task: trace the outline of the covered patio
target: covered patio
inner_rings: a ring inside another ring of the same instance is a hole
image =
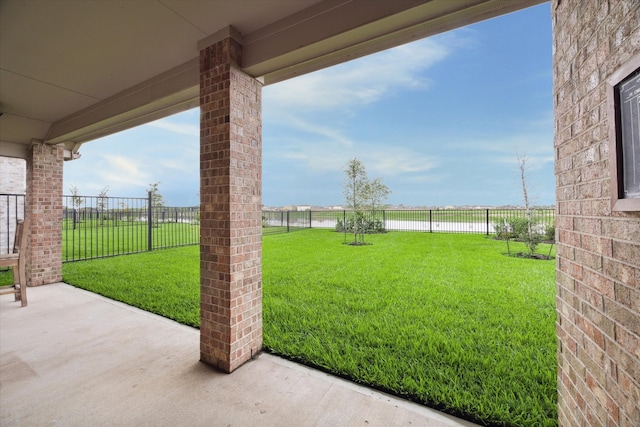
[[[1,299],[2,425],[52,423],[83,425],[89,416],[116,424],[154,424],[186,417],[196,425],[214,413],[231,424],[270,424],[334,424],[334,417],[344,417],[346,424],[373,423],[388,425],[428,416],[426,410],[386,398],[260,354],[262,347],[262,254],[261,231],[262,175],[262,86],[543,2],[539,0],[263,0],[187,2],[178,0],[116,1],[0,1],[0,156],[26,159],[26,218],[29,223],[25,282],[33,288],[62,280],[61,243],[63,161],[77,159],[83,143],[191,108],[200,107],[201,325],[200,333],[59,284],[29,290],[29,307],[21,308]],[[640,199],[626,198],[616,162],[622,158],[615,86],[636,77],[640,66],[640,6],[636,0],[551,0],[550,15],[553,24],[554,138],[556,182],[558,407],[560,425],[638,426],[640,417]],[[225,372],[239,371],[227,377],[201,364],[198,360]],[[628,147],[640,147],[640,140],[629,138]],[[309,414],[307,418],[281,418],[296,414]],[[287,411],[292,405],[306,410]]]
[[[3,425],[86,425],[99,426],[103,425],[312,426],[380,426],[403,425],[438,427],[462,427],[474,424],[407,401],[370,389],[268,354],[261,354],[230,376],[198,362],[199,330],[62,283],[45,286],[29,289],[30,306],[23,310],[10,295],[0,297],[0,420]]]

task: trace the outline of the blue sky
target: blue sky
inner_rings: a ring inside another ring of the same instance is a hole
[[[263,204],[268,206],[299,205],[343,205],[342,168],[354,156],[364,162],[370,178],[381,177],[392,192],[386,203],[410,206],[488,205],[523,205],[516,154],[526,155],[528,162],[528,183],[536,204],[554,204],[553,145],[553,124],[550,7],[548,3],[426,39],[263,88]],[[160,181],[160,190],[170,206],[198,205],[199,168],[199,109],[195,109],[82,145],[80,159],[64,164],[65,195],[74,183],[82,194],[95,195],[108,184],[110,196],[143,197],[148,184]]]

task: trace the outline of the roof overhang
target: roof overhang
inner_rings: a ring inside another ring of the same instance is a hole
[[[105,1],[101,0],[67,1],[12,0],[0,3],[0,156],[24,157],[31,140],[37,139],[49,144],[64,144],[71,157],[82,143],[199,106],[199,49],[231,34],[243,44],[242,69],[268,85],[412,41],[544,2],[540,0],[286,0],[229,2],[224,0],[189,2],[178,0]]]

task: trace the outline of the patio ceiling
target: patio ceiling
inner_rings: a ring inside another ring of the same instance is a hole
[[[85,142],[198,106],[199,49],[231,33],[237,34],[243,42],[243,68],[249,74],[270,84],[451,29],[544,2],[540,0],[288,0],[138,0],[3,0],[0,4],[0,156],[25,158],[33,139],[52,144],[64,143],[68,157]]]

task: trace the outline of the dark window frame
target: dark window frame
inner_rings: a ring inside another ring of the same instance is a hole
[[[640,211],[640,198],[624,198],[624,191],[622,137],[620,111],[619,92],[619,84],[624,82],[633,75],[640,71],[640,54],[636,54],[628,61],[616,70],[607,81],[607,109],[609,125],[609,155],[611,190],[611,206],[613,211]]]

